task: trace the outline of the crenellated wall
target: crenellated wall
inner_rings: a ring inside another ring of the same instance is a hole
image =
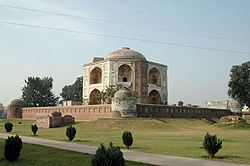
[[[93,120],[95,120],[99,118],[111,118],[120,117],[120,114],[117,114],[117,112],[112,112],[111,107],[111,105],[90,105],[84,106],[86,105],[83,105],[79,106],[72,106],[62,107],[64,106],[58,107],[36,107],[22,108],[22,118],[25,119],[35,119],[40,116],[47,115],[52,115],[50,114],[54,111],[58,111],[62,113],[62,116],[69,115],[73,116],[74,117],[76,121]]]
[[[185,107],[172,106],[162,105],[142,104],[137,104],[137,117],[144,118],[219,118],[223,116],[231,115],[231,111],[230,110],[222,109],[213,109],[205,108]]]
[[[49,115],[54,111],[58,111],[62,113],[62,116],[69,115],[73,116],[76,121],[95,120],[102,118],[120,118],[121,114],[117,111],[112,111],[111,105],[80,105],[82,106],[52,107],[36,107],[22,108],[22,119],[35,119],[40,116]],[[231,115],[230,110],[222,109],[196,108],[194,107],[185,107],[171,106],[163,105],[141,104],[136,104],[136,113],[138,118],[219,118],[223,116]]]

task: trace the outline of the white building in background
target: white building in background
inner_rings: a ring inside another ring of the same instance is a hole
[[[208,108],[223,109],[229,109],[230,107],[230,102],[228,101],[210,101],[206,103],[207,107]]]

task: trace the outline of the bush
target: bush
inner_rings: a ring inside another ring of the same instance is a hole
[[[6,132],[11,132],[13,127],[13,124],[9,122],[5,123],[5,128]]]
[[[35,137],[37,130],[38,132],[38,128],[36,124],[32,125],[31,124],[31,129]]]
[[[66,132],[67,138],[68,136],[69,141],[72,141],[74,138],[76,134],[76,130],[75,127],[70,126],[70,127],[67,128]]]
[[[19,137],[19,136],[16,135],[15,137],[13,136],[7,138],[5,142],[4,153],[5,158],[10,162],[16,161],[19,158],[21,149],[22,149],[22,141]]]
[[[178,101],[178,106],[183,106],[184,102],[182,101]]]
[[[97,154],[93,155],[91,162],[91,166],[123,166],[125,165],[125,161],[123,157],[123,154],[118,146],[116,147],[113,146],[112,142],[110,142],[110,144],[108,148],[106,148],[102,143],[100,146],[96,151],[96,153]]]
[[[122,136],[123,142],[125,146],[126,144],[127,149],[129,149],[129,147],[133,144],[133,140],[132,133],[128,131],[125,131]]]
[[[222,148],[222,140],[218,139],[217,141],[217,136],[215,135],[210,135],[208,132],[204,138],[203,145],[208,154],[210,158],[214,158],[216,153]]]

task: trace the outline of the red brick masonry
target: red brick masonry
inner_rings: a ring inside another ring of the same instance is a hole
[[[111,105],[82,105],[78,106],[56,107],[36,107],[22,108],[22,119],[35,119],[39,116],[46,115],[50,115],[54,111],[58,111],[62,113],[62,116],[69,115],[73,116],[76,121],[91,120],[95,120],[101,118],[118,118],[122,116],[117,112],[112,112]],[[142,118],[203,118],[208,117],[219,118],[223,116],[229,115],[231,114],[230,110],[222,109],[213,109],[203,108],[185,107],[171,106],[161,105],[139,104],[137,104],[137,117]]]

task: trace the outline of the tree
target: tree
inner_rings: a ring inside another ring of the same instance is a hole
[[[76,130],[75,127],[70,126],[70,128],[69,126],[66,130],[66,136],[68,137],[69,141],[72,141],[74,138],[76,134]]]
[[[22,142],[21,138],[17,135],[14,137],[15,136],[7,137],[9,138],[5,140],[4,153],[5,158],[10,162],[14,162],[15,161],[19,158],[22,147]]]
[[[75,84],[69,85],[67,85],[62,88],[62,92],[60,94],[63,100],[64,100],[80,101],[81,102],[82,100],[82,95],[83,81],[83,77],[78,77],[74,83]]]
[[[122,87],[123,89],[123,85],[121,84],[115,84],[113,85],[107,86],[105,90],[101,91],[100,95],[99,93],[97,97],[98,98],[100,98],[104,103],[111,104],[112,100],[114,97],[115,93],[121,89]],[[138,95],[136,91],[132,91],[131,89],[127,88],[125,89],[129,89],[127,90],[131,91],[132,95],[137,98],[138,98]]]
[[[9,122],[6,122],[4,126],[6,131],[7,132],[11,132],[13,128],[13,124]]]
[[[128,131],[125,131],[122,136],[123,142],[125,146],[126,144],[127,149],[129,149],[129,147],[133,144],[133,140],[132,133]]]
[[[53,84],[53,80],[52,77],[45,77],[41,79],[42,78],[36,77],[28,77],[28,79],[24,81],[26,85],[22,88],[22,99],[24,102],[25,106],[32,107],[52,106],[54,106],[57,104],[59,97],[56,97],[54,93],[52,91]]]
[[[112,98],[113,98],[115,93],[120,90],[123,86],[120,84],[114,84],[116,85],[112,85],[105,87],[107,88],[100,93],[100,96],[96,96],[98,97],[104,102],[108,104],[110,104],[112,102]]]
[[[95,153],[92,157],[91,163],[91,166],[123,166],[125,165],[125,161],[123,155],[123,154],[118,146],[114,147],[111,141],[109,147],[105,147],[102,143],[98,149],[96,151],[96,155]]]
[[[38,130],[38,128],[36,124],[32,125],[31,124],[31,129],[34,135],[35,136]]]
[[[184,102],[183,104],[183,101],[178,101],[178,106],[183,106]]]
[[[217,136],[215,135],[211,135],[208,133],[207,133],[204,138],[203,145],[204,148],[207,152],[210,158],[214,158],[216,153],[222,148],[222,140],[218,139],[217,141]]]
[[[228,95],[232,98],[236,99],[241,105],[246,104],[249,108],[250,104],[250,76],[249,78],[250,70],[250,61],[243,63],[240,65],[238,65],[232,66],[230,76],[231,78],[228,85],[229,89],[228,91]]]

